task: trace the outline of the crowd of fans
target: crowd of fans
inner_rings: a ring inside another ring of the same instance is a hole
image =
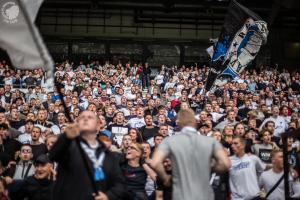
[[[209,137],[213,137],[222,144],[232,162],[232,167],[227,174],[212,174],[211,184],[215,192],[215,199],[224,199],[228,198],[245,200],[254,198],[259,193],[267,193],[283,174],[283,160],[281,134],[286,131],[300,128],[300,105],[299,100],[300,76],[299,72],[280,71],[276,69],[264,67],[259,70],[247,69],[236,79],[222,86],[210,93],[203,91],[209,72],[209,66],[162,66],[157,74],[153,74],[148,64],[129,63],[114,65],[109,63],[101,64],[95,60],[88,63],[81,62],[77,65],[68,61],[56,65],[55,77],[63,95],[68,111],[65,110],[56,87],[53,91],[48,91],[44,86],[45,79],[43,70],[22,71],[11,68],[5,61],[0,62],[0,172],[2,176],[0,189],[1,195],[0,199],[22,199],[26,197],[30,199],[50,199],[57,166],[50,161],[47,154],[59,136],[63,134],[69,122],[67,115],[74,121],[83,110],[89,110],[98,114],[100,124],[99,139],[105,143],[106,147],[120,155],[120,164],[128,190],[139,200],[149,199],[162,199],[167,200],[172,198],[172,188],[164,186],[149,165],[153,151],[165,138],[180,134],[176,122],[176,115],[180,109],[193,109],[198,125],[198,133]],[[289,163],[291,167],[291,179],[296,181],[300,172],[299,148],[300,144],[297,139],[288,138]],[[284,190],[283,181],[267,199],[283,199]],[[167,158],[164,163],[167,173],[172,173],[172,163]]]

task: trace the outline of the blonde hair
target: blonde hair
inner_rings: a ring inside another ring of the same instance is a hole
[[[184,110],[180,110],[177,116],[177,122],[180,127],[191,126],[195,126],[196,122],[195,115],[194,111],[190,109],[182,109]]]

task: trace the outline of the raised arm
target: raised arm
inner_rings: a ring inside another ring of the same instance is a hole
[[[215,162],[213,163],[212,170],[215,172],[221,173],[225,172],[229,170],[231,166],[231,162],[228,156],[226,151],[222,148],[221,148],[214,150],[214,156],[213,154],[214,160]]]
[[[61,135],[56,142],[53,147],[50,151],[50,155],[49,156],[52,161],[55,161],[60,163],[66,161],[66,160],[68,157],[68,151],[71,144],[74,139],[79,136],[79,129],[77,124],[72,124],[68,126],[64,134]]]
[[[152,162],[150,162],[150,165],[158,175],[163,181],[165,185],[170,185],[171,181],[171,176],[166,173],[163,165],[163,161],[167,158],[168,154],[158,148],[158,149],[155,150],[153,157]]]

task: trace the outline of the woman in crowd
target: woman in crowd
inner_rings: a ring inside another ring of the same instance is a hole
[[[152,180],[156,180],[156,175],[154,171],[145,163],[145,159],[143,159],[144,149],[142,145],[137,143],[131,143],[127,150],[126,157],[126,162],[121,165],[121,169],[125,178],[125,182],[129,191],[132,193],[133,197],[134,200],[148,200],[148,196],[145,189],[147,181],[147,176],[150,176]]]

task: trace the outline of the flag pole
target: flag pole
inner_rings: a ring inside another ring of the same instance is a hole
[[[88,174],[88,178],[89,178],[92,185],[93,192],[96,194],[97,194],[99,190],[98,190],[95,182],[93,178],[93,173],[90,169],[88,163],[88,161],[82,148],[81,149],[80,140],[78,136],[75,140],[79,150],[81,158],[82,158],[86,171]],[[66,117],[71,124],[73,121],[73,120],[70,115],[70,113],[67,107],[62,94],[60,85],[55,78],[54,83],[55,81],[55,86],[56,88],[62,103]]]
[[[36,48],[39,50],[40,56],[45,64],[43,65],[49,67],[49,63],[45,56],[44,52],[43,52],[42,48],[38,42],[38,38],[35,31],[34,32],[34,28],[31,22],[27,11],[22,1],[20,0],[16,0],[18,3],[21,11],[23,12],[25,21],[26,22],[33,37],[35,41]],[[93,191],[96,195],[98,192],[98,190],[95,182],[93,178],[93,174],[90,169],[88,163],[88,162],[82,148],[81,147],[79,138],[78,136],[75,140],[79,149],[80,153],[81,156],[84,163],[85,168],[88,174],[88,176],[91,182]],[[73,122],[72,117],[71,119],[69,111],[67,108],[65,102],[63,98],[63,94],[61,92],[61,88],[55,78],[54,76],[54,83],[60,98],[65,111],[66,118],[70,121],[68,122]],[[52,73],[52,77],[54,74],[55,73]],[[48,68],[47,70],[52,70]]]

